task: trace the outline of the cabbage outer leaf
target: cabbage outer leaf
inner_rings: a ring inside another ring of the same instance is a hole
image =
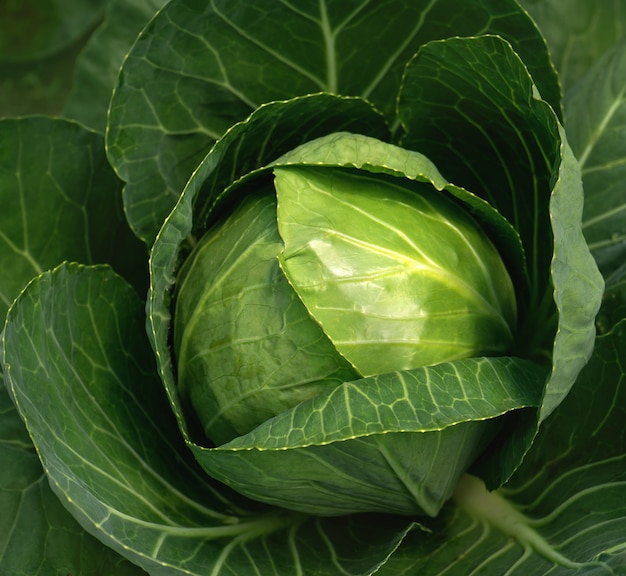
[[[366,98],[383,112],[390,126],[397,126],[394,104],[405,63],[424,42],[451,36],[493,33],[508,38],[529,65],[544,96],[560,111],[560,87],[544,41],[533,22],[514,0],[392,0],[381,4],[379,0],[344,0],[340,2],[324,1],[298,6],[278,0],[264,0],[263,5],[229,0],[174,0],[168,3],[141,33],[125,60],[111,101],[107,135],[108,155],[119,176],[126,182],[125,205],[131,227],[150,245],[199,162],[226,130],[265,103],[312,93],[324,92]]]
[[[92,267],[65,263],[33,280],[10,310],[3,336],[3,363],[11,395],[37,449],[53,491],[86,531],[151,574],[162,575],[282,574],[301,571],[303,566],[319,575],[372,574],[416,525],[405,520],[383,517],[368,521],[346,518],[331,522],[261,507],[209,481],[185,447],[154,366],[154,358],[143,328],[143,304],[133,289],[107,266]]]
[[[405,131],[404,144],[421,150],[439,167],[445,177],[486,199],[508,219],[519,233],[526,254],[529,284],[528,302],[518,300],[521,324],[517,351],[521,356],[550,356],[553,367],[546,385],[541,408],[537,417],[518,422],[505,442],[483,458],[476,469],[492,489],[505,482],[519,464],[536,433],[538,424],[546,418],[566,396],[592,352],[595,336],[594,320],[599,308],[604,283],[582,234],[583,191],[579,167],[553,109],[541,97],[527,68],[507,42],[495,35],[432,42],[424,46],[408,65],[398,106]],[[468,58],[476,64],[474,74],[465,74]]]
[[[455,575],[462,575],[478,572],[491,575],[612,576],[623,575],[626,562],[624,538],[626,531],[626,502],[623,497],[626,478],[626,439],[623,424],[626,413],[626,381],[622,354],[626,346],[626,321],[622,321],[609,333],[598,338],[593,354],[570,393],[542,426],[524,462],[505,487],[489,494],[475,478],[469,478],[437,519],[425,523],[433,534],[446,533],[445,539],[432,539],[417,533],[408,537],[400,548],[378,573],[384,576],[407,574],[439,575],[443,572]]]
[[[241,492],[262,501],[320,515],[335,515],[371,510],[401,514],[436,514],[453,492],[459,477],[502,423],[488,421],[516,409],[535,406],[540,397],[545,371],[533,363],[516,358],[474,358],[401,372],[393,372],[343,384],[269,420],[251,432],[215,449],[193,448],[200,462],[210,474]]]

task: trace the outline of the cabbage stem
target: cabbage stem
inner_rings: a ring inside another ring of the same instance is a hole
[[[581,568],[589,565],[575,562],[566,557],[556,550],[552,544],[533,528],[533,521],[520,512],[515,506],[496,491],[489,492],[482,480],[468,474],[465,474],[458,483],[453,499],[462,510],[480,522],[493,528],[516,540],[527,552],[531,550],[553,563],[569,568]]]

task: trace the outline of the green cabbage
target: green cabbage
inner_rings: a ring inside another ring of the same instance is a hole
[[[174,319],[178,386],[195,409],[208,437],[218,445],[250,431],[266,420],[318,394],[322,389],[367,376],[421,367],[471,357],[510,354],[515,340],[516,308],[514,286],[498,252],[473,218],[444,192],[403,179],[344,169],[288,166],[274,169],[276,193],[247,197],[227,219],[207,231],[186,262],[179,276]]]
[[[0,313],[7,316],[0,335],[0,574],[98,573],[212,576],[465,574],[621,574],[626,563],[624,328],[626,230],[623,211],[626,21],[617,1],[507,0],[326,0],[307,2],[225,0],[112,0],[78,61],[74,92],[60,118],[25,116],[0,120]],[[74,18],[70,0],[57,0],[54,7],[72,39],[88,20]],[[7,67],[9,95],[21,86],[22,64]],[[33,72],[57,70],[48,60],[32,63]],[[13,18],[0,18],[0,32],[12,27]],[[58,58],[76,56],[69,45]]]

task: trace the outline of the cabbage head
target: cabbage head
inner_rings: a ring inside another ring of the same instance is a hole
[[[596,339],[596,319],[605,286],[582,229],[594,234],[595,254],[610,273],[622,255],[618,158],[596,154],[621,118],[618,102],[593,119],[586,105],[612,90],[578,93],[565,123],[560,82],[541,31],[516,0],[345,0],[320,3],[169,0],[127,49],[109,104],[104,136],[67,120],[34,118],[3,121],[0,180],[8,191],[2,234],[6,245],[3,301],[8,311],[0,342],[6,403],[29,431],[5,449],[28,445],[40,480],[14,474],[28,489],[28,503],[6,478],[7,508],[27,510],[43,480],[85,530],[126,559],[155,575],[186,574],[411,574],[447,566],[451,574],[555,573],[579,567],[587,573],[623,553],[623,453],[618,333]],[[584,228],[581,163],[591,181],[590,218]],[[38,543],[47,553],[67,530],[51,524]],[[22,550],[14,537],[2,569]],[[613,325],[605,314],[597,325],[607,332]]]
[[[274,170],[276,193],[247,197],[228,219],[208,231],[186,261],[177,284],[175,327],[179,390],[188,395],[210,439],[219,444],[246,433],[271,418],[330,387],[349,381],[394,371],[401,371],[469,357],[503,355],[512,350],[517,317],[513,283],[495,247],[469,214],[462,207],[428,185],[409,186],[400,179],[327,167],[282,167]]]
[[[375,109],[362,100],[319,94],[266,105],[229,131],[202,162],[157,238],[152,255],[151,328],[170,394],[195,457],[209,475],[252,499],[283,508],[322,516],[369,512],[437,515],[468,468],[498,483],[518,465],[506,456],[510,444],[526,443],[536,425],[535,413],[555,370],[552,362],[555,343],[568,332],[559,329],[560,314],[555,300],[558,259],[550,248],[556,241],[550,226],[551,159],[541,180],[529,179],[535,195],[517,197],[518,189],[497,189],[493,182],[474,189],[449,182],[432,161],[419,150],[389,142],[388,129]],[[551,114],[552,132],[545,134],[546,144],[560,134],[557,118],[537,99],[529,112],[542,123]],[[589,345],[595,308],[581,317],[586,332],[575,335]],[[267,159],[255,134],[280,142]],[[305,140],[287,137],[310,123]],[[320,108],[326,110],[329,126],[317,125]],[[241,162],[242,155],[258,158],[256,166]],[[538,209],[535,223],[524,215]],[[563,372],[577,369],[569,360]],[[511,421],[522,423],[511,432]]]

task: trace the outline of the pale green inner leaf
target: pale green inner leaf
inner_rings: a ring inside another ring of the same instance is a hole
[[[207,435],[213,442],[220,444],[246,433],[270,418],[330,387],[359,376],[342,357],[340,357],[317,324],[311,320],[306,309],[285,279],[278,265],[278,255],[284,246],[277,232],[275,195],[270,191],[248,198],[224,223],[208,232],[187,260],[180,274],[177,289],[174,332],[179,390],[191,403]]]
[[[279,230],[285,244],[281,265],[293,287],[339,351],[365,376],[472,356],[505,353],[512,343],[515,320],[515,298],[511,281],[497,252],[472,219],[447,197],[426,185],[410,187],[404,180],[329,168],[287,167],[275,169]]]

